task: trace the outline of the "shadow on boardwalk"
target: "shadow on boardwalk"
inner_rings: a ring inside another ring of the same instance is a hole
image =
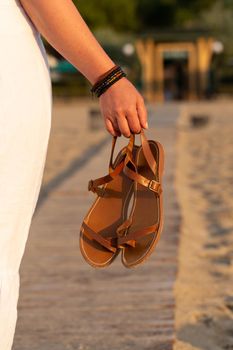
[[[90,267],[83,259],[78,247],[79,228],[83,218],[94,198],[87,190],[87,181],[106,172],[111,142],[111,137],[101,137],[93,148],[88,148],[78,159],[73,159],[71,165],[54,178],[49,180],[43,187],[38,205],[32,222],[30,234],[21,268],[21,288],[18,308],[19,314],[13,350],[107,350],[111,349],[132,350],[172,350],[174,337],[174,305],[173,286],[176,274],[178,236],[180,219],[179,210],[173,185],[175,164],[176,122],[180,111],[176,104],[155,109],[150,106],[150,130],[147,134],[149,138],[157,139],[164,145],[166,154],[164,185],[165,205],[165,224],[163,233],[157,248],[145,264],[131,270],[122,266],[120,257],[106,269],[101,270]]]

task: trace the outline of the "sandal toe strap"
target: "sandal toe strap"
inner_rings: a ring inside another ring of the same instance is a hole
[[[110,251],[114,253],[116,252],[117,248],[113,246],[115,242],[116,239],[112,238],[105,238],[101,236],[101,235],[97,233],[84,222],[83,222],[82,226],[89,236],[100,244],[104,247]]]
[[[120,247],[124,247],[125,244],[130,246],[135,247],[136,243],[136,240],[149,234],[155,232],[158,228],[158,223],[153,225],[152,225],[137,231],[135,231],[125,235],[126,236],[118,236],[117,241],[117,246]]]

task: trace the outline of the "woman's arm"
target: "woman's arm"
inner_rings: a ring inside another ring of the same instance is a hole
[[[103,49],[89,29],[79,12],[71,0],[19,0],[27,13],[38,30],[55,49],[70,62],[89,80],[93,85],[99,77],[115,65],[114,63]],[[141,127],[147,128],[147,114],[142,97],[132,84],[125,77],[114,84],[104,93],[100,97],[100,105],[107,130],[113,135],[118,135],[122,134],[127,137],[130,135],[130,130],[133,132],[140,132]]]

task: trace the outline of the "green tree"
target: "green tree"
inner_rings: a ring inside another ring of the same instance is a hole
[[[204,23],[207,27],[211,29],[212,33],[223,42],[225,48],[225,52],[228,54],[233,55],[233,5],[232,1],[225,0],[217,0],[211,8],[207,11],[202,12],[196,22],[197,24]]]
[[[213,4],[213,0],[194,0],[190,1],[184,0],[138,0],[137,9],[137,17],[140,23],[140,28],[145,29],[170,27],[180,27],[185,26],[191,22],[200,12],[209,7]]]
[[[76,5],[83,17],[87,23],[92,29],[96,29],[102,27],[111,27],[118,31],[122,31],[135,30],[138,26],[137,19],[135,14],[136,10],[137,1],[133,0],[111,0],[113,1],[105,0],[98,0],[98,2],[94,0],[74,0],[74,4]]]
[[[197,17],[197,15],[212,4],[213,4],[213,0],[193,0],[189,1],[185,0],[113,0],[100,0],[97,2],[94,0],[74,0],[75,5],[77,6],[85,20],[92,29],[95,29],[103,27],[111,27],[118,31],[141,31],[153,28],[176,27],[184,26]],[[232,0],[225,0],[230,2]]]

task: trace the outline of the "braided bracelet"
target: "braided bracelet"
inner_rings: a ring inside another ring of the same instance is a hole
[[[116,65],[109,70],[100,76],[96,82],[93,86],[91,90],[92,91],[99,87],[103,81],[108,77],[115,73],[121,69],[118,65]]]
[[[94,93],[98,98],[102,94],[112,85],[120,79],[126,76],[126,74],[122,69],[121,67],[116,65],[110,70],[107,73],[103,74],[93,86],[91,89],[92,95],[92,97]]]

